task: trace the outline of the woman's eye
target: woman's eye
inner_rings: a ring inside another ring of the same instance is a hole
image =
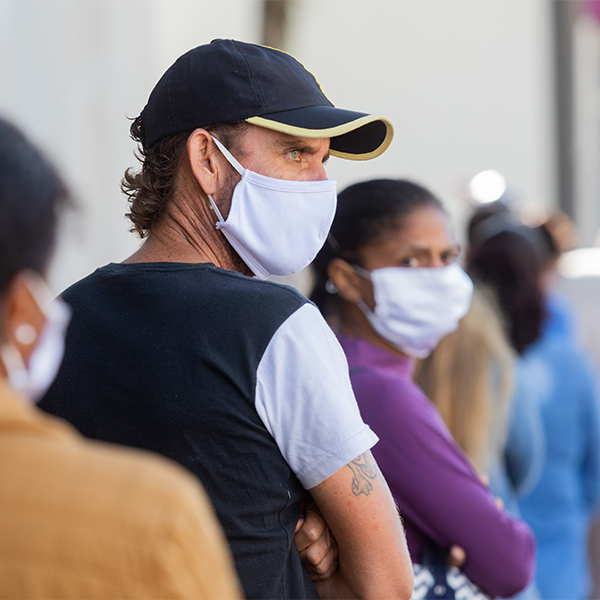
[[[300,157],[300,150],[291,150],[289,153],[290,157],[294,160],[298,160]]]
[[[454,253],[450,253],[442,256],[442,261],[446,264],[450,264],[455,262],[458,258],[458,254]]]
[[[407,258],[403,258],[400,262],[401,266],[406,267],[418,267],[418,259],[415,257],[405,257]]]

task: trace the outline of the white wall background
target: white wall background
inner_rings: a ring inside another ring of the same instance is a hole
[[[136,164],[133,155],[134,145],[129,138],[129,118],[140,113],[154,84],[179,55],[193,47],[219,37],[235,37],[257,42],[260,34],[258,0],[191,1],[185,0],[0,0],[0,113],[16,122],[54,159],[73,189],[79,208],[67,221],[51,274],[51,286],[58,292],[99,266],[111,261],[120,261],[135,250],[140,240],[128,231],[129,225],[124,216],[127,206],[118,186],[125,169]]]
[[[479,171],[492,168],[503,172],[523,202],[533,200],[547,204],[553,202],[551,125],[552,121],[550,26],[549,2],[536,1],[476,0],[309,0],[298,4],[292,38],[292,51],[301,55],[305,64],[313,67],[331,100],[339,105],[352,101],[355,106],[390,116],[395,124],[396,137],[389,151],[379,159],[359,166],[346,163],[332,164],[331,175],[344,182],[382,175],[393,175],[413,178],[433,188],[457,214],[462,211],[458,199],[467,181]]]
[[[575,170],[575,190],[577,206],[576,221],[581,241],[585,245],[600,241],[598,228],[600,227],[600,23],[590,15],[582,14],[577,18],[574,34],[575,67],[574,72],[575,130],[574,140]]]
[[[331,100],[339,106],[384,114],[394,121],[397,136],[387,153],[375,161],[359,163],[331,159],[328,173],[343,185],[372,176],[406,176],[422,182],[437,192],[461,221],[466,208],[459,198],[468,179],[482,169],[496,168],[505,174],[520,199],[548,204],[554,202],[550,17],[549,3],[539,0],[288,0],[291,7],[288,49],[316,74]],[[233,37],[253,42],[261,41],[260,0],[0,0],[0,113],[11,117],[48,151],[71,183],[81,208],[68,222],[50,281],[57,292],[102,264],[123,259],[140,243],[128,231],[125,202],[118,188],[124,168],[134,165],[127,118],[138,115],[158,77],[183,51],[217,37]]]

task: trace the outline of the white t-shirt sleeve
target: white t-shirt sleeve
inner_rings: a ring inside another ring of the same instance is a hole
[[[257,372],[256,409],[264,424],[275,440],[285,460],[306,489],[316,486],[345,465],[375,445],[379,439],[362,420],[351,386],[346,358],[339,343],[316,307],[306,303],[283,323],[272,338],[260,362]]]

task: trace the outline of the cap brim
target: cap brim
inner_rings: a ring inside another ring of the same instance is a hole
[[[382,154],[389,146],[393,137],[393,127],[390,121],[383,117],[341,109],[331,106],[313,106],[282,112],[247,118],[247,123],[295,136],[313,138],[330,138],[330,155],[352,160],[369,160]]]

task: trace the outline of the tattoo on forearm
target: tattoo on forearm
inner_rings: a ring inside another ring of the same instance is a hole
[[[369,451],[358,457],[346,465],[353,471],[352,490],[355,496],[362,494],[368,495],[372,491],[373,487],[369,479],[376,479],[378,474],[376,465]]]

